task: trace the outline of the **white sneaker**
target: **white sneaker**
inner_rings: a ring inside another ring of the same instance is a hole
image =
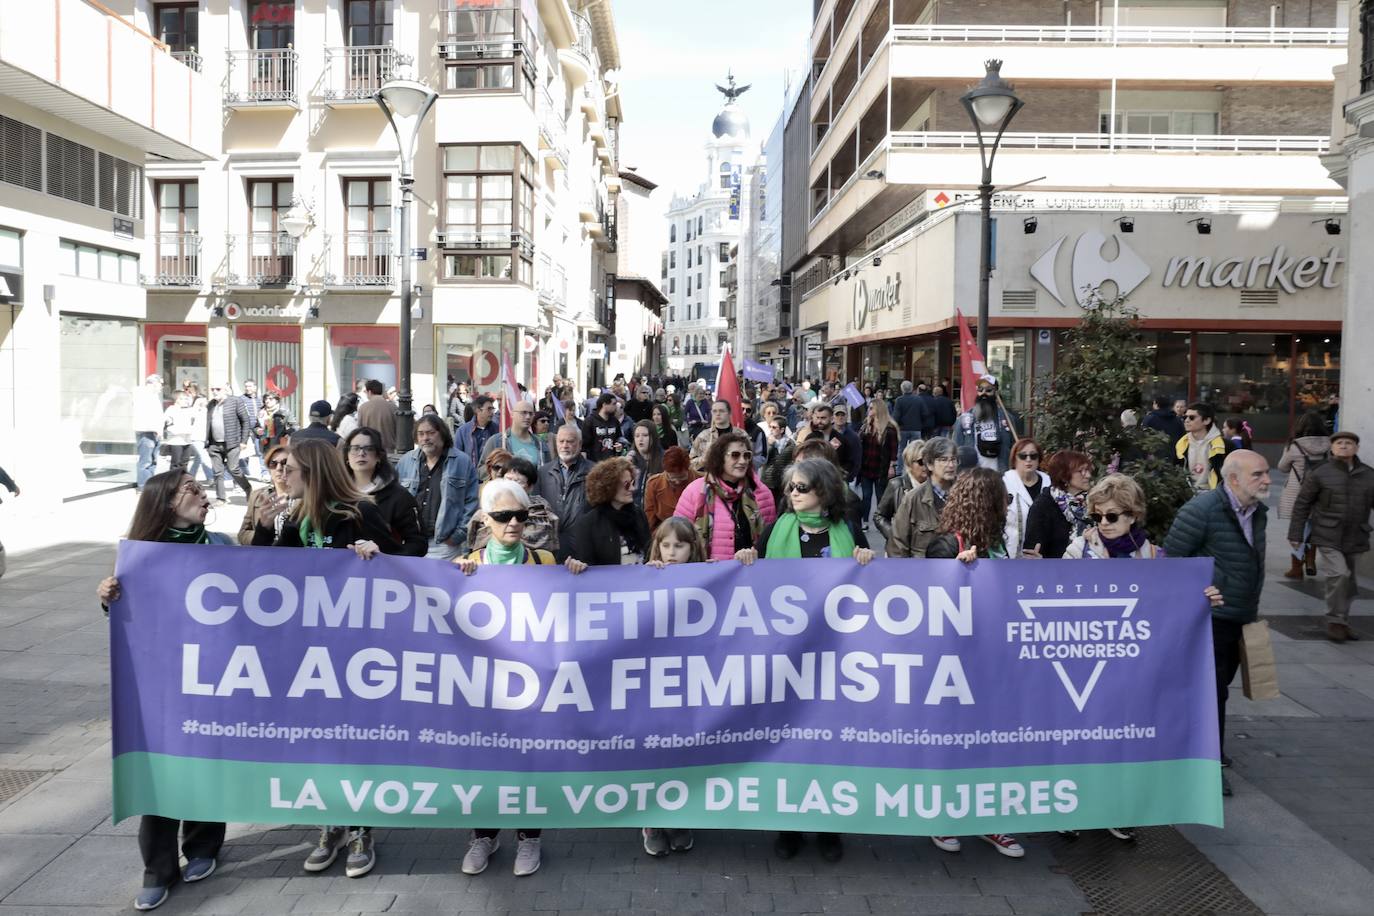
[[[951,853],[957,853],[961,851],[961,842],[959,838],[954,836],[932,836],[931,839],[933,844],[938,848],[943,851]]]
[[[527,876],[532,874],[540,868],[541,862],[541,839],[536,837],[532,838],[520,836],[518,840],[518,844],[513,871],[515,876]]]
[[[500,847],[499,838],[495,837],[480,837],[474,835],[470,842],[468,850],[464,857],[461,869],[462,873],[469,875],[478,875],[485,871],[489,864],[490,859]]]

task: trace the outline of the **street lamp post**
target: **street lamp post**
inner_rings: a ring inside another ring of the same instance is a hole
[[[981,209],[979,297],[977,339],[980,350],[987,356],[989,321],[989,289],[992,255],[991,222],[991,199],[995,189],[992,183],[992,165],[1003,135],[1015,115],[1025,103],[1015,95],[1013,87],[1000,77],[1001,60],[986,60],[986,73],[983,81],[960,98],[973,123],[978,141],[982,170],[979,189]],[[990,131],[996,128],[996,134],[989,147],[984,136],[984,128]]]
[[[413,193],[413,155],[422,122],[437,98],[437,94],[424,83],[408,79],[393,79],[385,82],[375,94],[374,99],[385,114],[396,136],[400,153],[400,168],[399,181],[401,196],[399,242],[401,266],[400,277],[400,350],[396,434],[397,449],[402,452],[410,450],[414,440],[414,419],[412,382],[412,291],[409,240],[410,211]]]

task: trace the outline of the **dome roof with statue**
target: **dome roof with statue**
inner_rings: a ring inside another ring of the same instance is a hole
[[[716,88],[725,96],[726,104],[713,120],[712,133],[718,139],[735,138],[744,139],[750,136],[750,125],[748,117],[736,104],[736,100],[750,88],[751,84],[738,87],[732,73],[727,73],[728,86],[724,87],[717,84]]]

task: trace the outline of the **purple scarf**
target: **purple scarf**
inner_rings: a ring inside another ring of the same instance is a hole
[[[1127,534],[1117,538],[1109,538],[1102,536],[1099,529],[1098,535],[1110,558],[1128,558],[1146,542],[1147,538],[1145,530],[1137,524]],[[1164,552],[1161,550],[1156,552],[1158,556],[1162,556]]]

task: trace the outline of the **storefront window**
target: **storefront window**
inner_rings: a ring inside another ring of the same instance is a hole
[[[146,324],[144,330],[145,374],[157,373],[163,378],[164,399],[170,403],[174,395],[188,382],[196,384],[202,396],[208,397],[208,349],[205,325],[187,324]]]
[[[1018,331],[1007,337],[990,337],[988,344],[987,365],[989,373],[997,379],[1002,400],[1007,407],[1023,414],[1029,401],[1029,387],[1030,369],[1027,345],[1030,331]]]
[[[1197,393],[1200,400],[1214,405],[1218,427],[1226,417],[1238,416],[1250,422],[1256,440],[1276,442],[1288,439],[1291,407],[1291,369],[1293,337],[1289,335],[1198,333]]]
[[[358,382],[377,378],[386,388],[397,384],[397,359],[399,347],[399,334],[397,328],[370,326],[336,326],[330,328],[330,349],[333,372],[331,397],[337,399],[342,393],[354,390]]]
[[[1296,352],[1294,364],[1296,399],[1294,415],[1294,423],[1307,410],[1325,407],[1328,396],[1339,392],[1341,337],[1339,333],[1299,335],[1295,340]]]
[[[243,381],[250,379],[256,380],[260,391],[277,394],[285,405],[297,418],[301,418],[301,402],[299,388],[301,369],[301,328],[294,325],[236,325],[233,343],[233,380],[236,393],[241,392]]]
[[[906,344],[878,344],[863,347],[861,378],[863,382],[874,385],[879,388],[890,388],[895,395],[898,391],[900,383],[906,376]]]
[[[491,326],[445,326],[437,329],[436,366],[436,405],[445,401],[448,383],[467,383],[474,392],[499,395],[499,379],[503,350],[513,363],[516,358],[516,333],[514,329]]]
[[[911,365],[912,379],[917,383],[933,384],[938,382],[938,347],[932,346],[913,346],[911,350]]]
[[[1189,399],[1191,336],[1188,332],[1145,332],[1140,335],[1141,344],[1154,355],[1147,390],[1143,395],[1148,403],[1156,396],[1166,396],[1172,399]],[[1151,405],[1145,402],[1144,406],[1147,411]]]
[[[53,454],[65,454],[70,449],[80,448],[84,480],[93,485],[133,481],[135,443],[133,436],[133,394],[141,383],[137,354],[139,330],[136,321],[92,318],[65,314],[60,317],[60,395],[62,426]],[[78,483],[74,495],[83,491]]]

